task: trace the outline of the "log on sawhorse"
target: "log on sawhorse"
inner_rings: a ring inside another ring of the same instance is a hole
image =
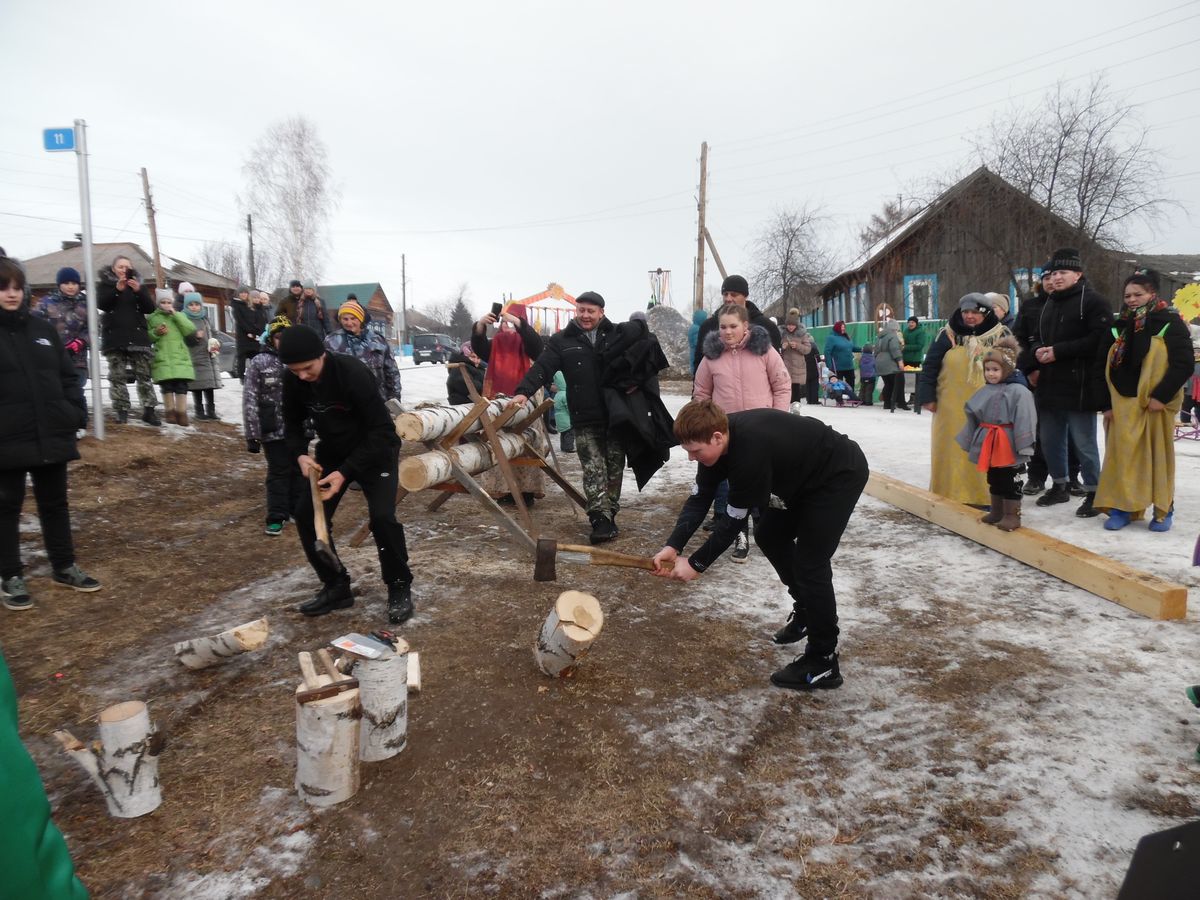
[[[1007,532],[981,522],[979,510],[943,497],[888,476],[872,472],[865,490],[867,494],[1069,583],[1153,619],[1164,620],[1184,619],[1186,615],[1187,591],[1185,586],[1169,581],[1023,526],[1015,531]]]

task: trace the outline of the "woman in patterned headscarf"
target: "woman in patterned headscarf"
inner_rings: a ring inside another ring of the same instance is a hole
[[[984,383],[983,357],[1001,337],[1010,336],[1012,331],[997,319],[991,300],[982,293],[972,292],[963,297],[948,322],[934,339],[924,360],[918,380],[918,402],[924,409],[935,414],[931,429],[931,461],[930,492],[964,503],[979,506],[988,506],[990,497],[985,475],[959,450],[955,437],[966,422],[965,403]]]

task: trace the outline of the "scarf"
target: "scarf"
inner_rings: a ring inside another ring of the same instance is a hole
[[[519,383],[533,363],[525,353],[523,339],[516,329],[501,328],[492,340],[484,389],[484,394],[490,398],[501,394],[512,396]]]
[[[1117,322],[1124,320],[1124,325],[1116,339],[1112,357],[1112,367],[1119,366],[1127,356],[1128,342],[1131,332],[1129,325],[1133,324],[1132,333],[1138,333],[1143,330],[1149,312],[1166,309],[1168,305],[1166,301],[1156,298],[1142,306],[1132,310],[1127,307]]]

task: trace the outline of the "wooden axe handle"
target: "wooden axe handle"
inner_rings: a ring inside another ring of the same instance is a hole
[[[305,685],[308,690],[315,690],[321,686],[320,680],[316,671],[313,661],[311,652],[306,651],[302,651],[298,653],[298,659]]]
[[[643,569],[655,572],[655,566],[652,558],[622,553],[615,551],[600,549],[586,545],[561,544],[557,544],[557,550],[562,551],[585,553],[589,555],[593,565],[605,565]]]
[[[330,542],[321,493],[321,489],[318,482],[322,476],[322,472],[320,468],[314,465],[309,467],[309,480],[314,512],[314,525],[316,533],[316,539],[328,546]]]
[[[327,673],[335,683],[348,680],[353,680],[351,676],[347,675],[337,668],[331,655],[329,650],[323,648],[316,651],[316,656]]]

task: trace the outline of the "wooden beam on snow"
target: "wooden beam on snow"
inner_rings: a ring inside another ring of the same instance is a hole
[[[1023,526],[1010,533],[980,522],[980,511],[880,473],[872,472],[865,490],[867,494],[1060,579],[1153,619],[1166,620],[1183,619],[1186,615],[1187,591],[1185,586],[1169,581]]]

